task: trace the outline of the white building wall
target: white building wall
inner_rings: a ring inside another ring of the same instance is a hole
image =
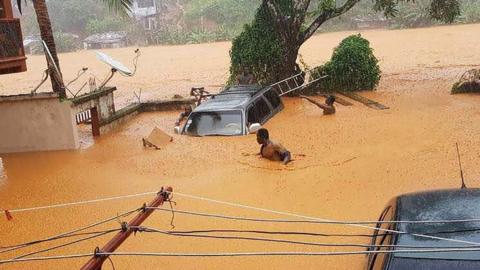
[[[60,102],[57,95],[49,94],[39,94],[34,96],[22,96],[0,97],[0,153],[5,153],[35,151],[45,151],[56,150],[77,149],[79,146],[78,131],[70,101]]]

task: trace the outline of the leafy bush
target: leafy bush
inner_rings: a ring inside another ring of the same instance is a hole
[[[322,66],[315,68],[314,72],[320,75],[328,75],[325,79],[320,81],[319,86],[320,90],[327,92],[336,90],[347,91],[373,90],[378,84],[381,76],[381,72],[378,63],[378,59],[374,56],[372,48],[370,46],[369,41],[363,38],[360,34],[347,37],[335,48],[331,60]]]
[[[170,45],[187,44],[194,44],[210,42],[223,41],[231,40],[230,39],[237,34],[223,27],[219,27],[217,30],[211,31],[196,29],[188,31],[183,30],[179,29],[169,29],[167,28],[156,31],[149,37],[149,44],[166,44]]]
[[[126,24],[128,24],[126,22],[121,20],[122,19],[116,18],[107,17],[105,18],[99,19],[95,18],[88,21],[86,25],[85,32],[89,35],[100,33],[115,31],[119,31],[123,30],[127,28]]]
[[[478,0],[463,0],[462,7],[461,16],[460,14],[459,22],[466,23],[475,23],[480,22],[480,6],[478,2]]]
[[[280,62],[278,59],[282,56],[282,52],[275,29],[274,30],[270,15],[265,4],[262,4],[257,11],[254,21],[250,24],[245,25],[242,33],[233,40],[230,52],[231,63],[230,70],[230,76],[229,83],[233,82],[236,76],[241,72],[243,67],[248,67],[255,75],[258,82],[262,83],[274,81],[277,79],[268,76],[274,76]]]
[[[54,36],[57,52],[60,53],[71,52],[76,51],[80,48],[80,44],[79,37],[71,34],[60,32],[56,32],[55,31]]]

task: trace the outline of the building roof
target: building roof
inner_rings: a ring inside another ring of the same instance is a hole
[[[124,31],[119,31],[117,32],[108,32],[96,34],[90,36],[84,39],[84,42],[89,43],[102,43],[106,44],[111,43],[115,43],[120,42],[125,40],[128,34]]]

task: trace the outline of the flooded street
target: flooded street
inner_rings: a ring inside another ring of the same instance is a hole
[[[384,72],[378,91],[361,94],[391,107],[385,111],[374,110],[356,102],[351,106],[337,105],[337,115],[323,116],[321,110],[303,99],[284,98],[285,109],[266,124],[273,139],[282,142],[293,154],[294,162],[286,166],[260,159],[256,154],[259,149],[254,136],[193,138],[173,134],[173,127],[179,112],[145,113],[137,116],[116,131],[97,139],[91,147],[77,151],[47,152],[2,155],[0,165],[0,208],[13,209],[155,191],[166,185],[172,186],[178,192],[257,207],[327,219],[350,220],[376,220],[388,201],[401,193],[444,188],[460,188],[460,182],[455,143],[459,143],[467,186],[480,187],[480,120],[480,95],[450,95],[449,90],[462,71],[480,63],[479,25],[455,26],[397,31],[378,30],[365,32],[379,58]],[[138,75],[130,80],[119,77],[113,81],[118,85],[117,98],[127,102],[131,91],[143,88],[146,97],[171,96],[176,93],[185,94],[190,87],[196,85],[218,84],[225,80],[228,67],[228,43],[144,48]],[[0,218],[0,246],[7,246],[65,232],[140,207],[155,196],[136,198],[71,207],[15,213],[12,221]],[[364,269],[366,256],[341,256],[333,257],[160,258],[150,257],[112,257],[116,269],[314,269]],[[177,237],[152,233],[139,233],[126,241],[118,251],[207,253],[212,252],[248,252],[291,251],[306,252],[364,250],[350,247],[321,247],[236,240]],[[325,233],[369,234],[370,230],[336,225],[265,223],[232,221],[176,214],[174,219],[175,231],[221,229],[294,231]],[[258,218],[290,218],[282,216],[175,196],[175,209]],[[330,57],[332,48],[350,32],[317,35],[303,47],[302,54],[308,64],[321,63]],[[36,72],[44,67],[41,57],[34,56],[29,58],[29,72],[1,77],[0,94],[34,85]],[[79,269],[89,258],[1,265],[0,269]],[[90,50],[60,56],[65,74],[75,74],[83,59],[99,70],[109,70],[95,60]],[[111,238],[111,234],[37,256],[91,253],[95,247],[103,245]],[[173,142],[163,150],[144,149],[141,141],[156,126],[173,136]],[[368,244],[370,239],[362,237],[280,236],[274,238],[311,242]],[[157,211],[143,225],[163,230],[171,230],[171,213]],[[108,53],[128,63],[128,49],[108,50]],[[41,244],[18,253],[0,254],[0,260],[46,247]],[[121,228],[119,222],[113,221],[97,229]],[[103,269],[112,269],[107,261]]]

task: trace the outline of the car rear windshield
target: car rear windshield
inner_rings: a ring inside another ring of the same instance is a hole
[[[221,135],[229,136],[234,135],[242,135],[243,133],[242,116],[241,111],[222,111],[218,112],[195,112],[191,114],[185,126],[185,133],[192,136],[198,136]]]

